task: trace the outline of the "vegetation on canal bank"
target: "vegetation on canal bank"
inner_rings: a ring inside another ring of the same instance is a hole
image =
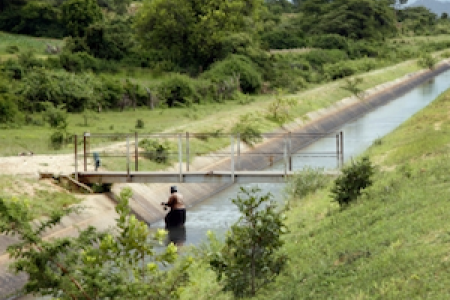
[[[450,186],[449,168],[450,122],[448,115],[450,108],[450,91],[447,91],[429,106],[414,116],[389,135],[380,139],[365,153],[377,167],[372,184],[354,204],[342,209],[332,201],[330,190],[333,184],[306,197],[290,199],[287,224],[290,231],[285,238],[285,249],[289,258],[288,267],[276,281],[258,295],[257,299],[447,299],[450,280],[449,241],[450,241],[448,212],[450,208],[448,193]],[[206,262],[200,258],[191,274],[194,284],[186,289],[182,299],[232,299],[231,295],[222,294]]]

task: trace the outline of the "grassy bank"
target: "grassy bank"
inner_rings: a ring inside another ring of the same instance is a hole
[[[450,90],[427,108],[420,112],[389,135],[378,141],[367,152],[378,168],[373,185],[357,203],[342,211],[331,201],[328,188],[304,199],[292,201],[288,222],[291,231],[286,238],[286,250],[291,260],[288,268],[277,281],[259,295],[258,299],[449,299],[450,270],[449,247],[450,238],[448,212],[450,208],[448,193],[450,186],[449,168],[450,122],[448,115],[450,108]],[[218,292],[220,287],[214,282],[214,274],[205,275],[208,271],[206,265],[198,264],[194,277],[195,285],[188,290],[183,299],[232,299]]]
[[[244,96],[241,100],[222,103],[195,106],[188,108],[157,109],[153,110],[142,108],[135,111],[93,113],[89,115],[86,122],[83,114],[70,114],[68,132],[75,134],[81,134],[86,131],[105,133],[132,133],[137,132],[141,133],[168,132],[215,132],[219,130],[227,133],[238,120],[240,116],[247,113],[256,113],[267,114],[268,105],[273,99],[273,95],[263,95],[251,97]],[[19,152],[29,150],[35,153],[49,153],[49,140],[52,130],[47,126],[25,125],[19,128],[9,128],[0,132],[0,155],[15,155]],[[307,113],[318,109],[327,107],[343,98],[352,95],[347,91],[341,88],[344,84],[343,80],[330,83],[309,89],[296,94],[286,96],[297,100],[298,105],[292,109],[292,117],[301,118]],[[365,79],[360,87],[366,89],[390,81],[409,73],[420,70],[414,59],[385,69],[373,71],[359,76]],[[279,125],[263,117],[259,123],[260,130],[270,131],[278,127]],[[211,143],[199,143],[199,153],[211,147]],[[136,125],[138,118],[144,122],[144,128],[136,129]],[[59,153],[68,153],[72,151],[73,145],[69,146]],[[104,144],[108,140],[95,140],[96,144]],[[39,120],[40,116],[35,114],[32,118]],[[216,146],[221,147],[220,143]]]

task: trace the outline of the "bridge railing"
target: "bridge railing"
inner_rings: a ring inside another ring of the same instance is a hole
[[[152,133],[108,134],[88,133],[74,137],[75,149],[75,173],[99,170],[136,172],[161,171],[178,172],[182,173],[196,171],[255,171],[264,169],[278,163],[286,171],[293,171],[293,159],[297,157],[312,158],[327,158],[335,159],[337,168],[343,165],[344,142],[342,132],[307,134],[309,133],[263,133],[257,136],[217,132],[209,133]],[[318,152],[298,151],[315,141],[323,138],[335,140],[329,148]],[[254,146],[248,145],[249,141],[257,142]]]

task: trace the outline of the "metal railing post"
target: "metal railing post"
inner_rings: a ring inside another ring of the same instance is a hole
[[[89,133],[85,132],[83,137],[84,151],[84,172],[87,172],[87,137]]]
[[[77,135],[74,135],[74,148],[75,164],[75,180],[79,181],[78,180],[78,165],[77,148]]]
[[[284,166],[284,170],[285,176],[287,175],[288,163],[287,158],[288,160],[287,155],[287,140],[285,135],[284,138]]]
[[[135,132],[135,171],[137,172],[139,168],[138,166],[139,162],[138,161],[139,157],[138,144],[138,132]]]
[[[189,132],[186,132],[186,171],[189,172],[189,160],[190,156],[189,141]]]
[[[232,133],[230,137],[231,147],[231,180],[234,184],[235,181],[234,166],[234,136]]]
[[[181,134],[178,134],[178,147],[179,165],[179,181],[180,183],[183,182],[182,161],[182,141]]]
[[[240,150],[240,146],[241,142],[240,137],[240,133],[237,133],[237,170],[240,170],[241,169],[241,165]]]
[[[289,161],[289,171],[292,171],[292,134],[293,133],[289,132],[288,139],[288,153],[289,159],[288,157]]]
[[[341,168],[340,167],[340,138],[339,134],[336,134],[336,153],[337,165],[337,169]]]
[[[343,137],[344,139],[343,133],[341,130],[340,135],[340,149],[341,163],[341,167],[345,166],[344,165],[344,144]]]
[[[130,173],[130,148],[129,141],[129,137],[127,134],[127,141],[126,139],[127,149],[126,157],[127,159],[127,176],[129,179]]]

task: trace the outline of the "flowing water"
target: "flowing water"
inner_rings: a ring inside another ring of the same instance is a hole
[[[450,87],[450,71],[446,71],[427,82],[417,87],[406,94],[343,126],[335,131],[343,131],[344,139],[344,162],[351,158],[359,155],[377,139],[386,135],[434,100],[440,94]],[[221,235],[238,219],[239,215],[237,208],[232,204],[231,199],[235,198],[240,189],[240,185],[233,186],[194,206],[189,208],[187,213],[186,230],[171,233],[177,238],[186,239],[185,244],[195,245],[205,240],[207,231],[211,230]],[[336,142],[334,134],[328,138],[321,139],[300,151],[293,158],[293,170],[299,170],[305,166],[318,167],[328,169],[336,168],[337,162],[335,157],[308,157],[306,153],[330,151],[336,151]],[[271,192],[278,201],[283,201],[285,184],[267,183],[265,184],[246,184],[245,187],[258,186],[263,193]],[[270,169],[272,170],[283,170],[284,166],[281,162]],[[161,221],[150,226],[154,228],[163,228],[165,224]]]

